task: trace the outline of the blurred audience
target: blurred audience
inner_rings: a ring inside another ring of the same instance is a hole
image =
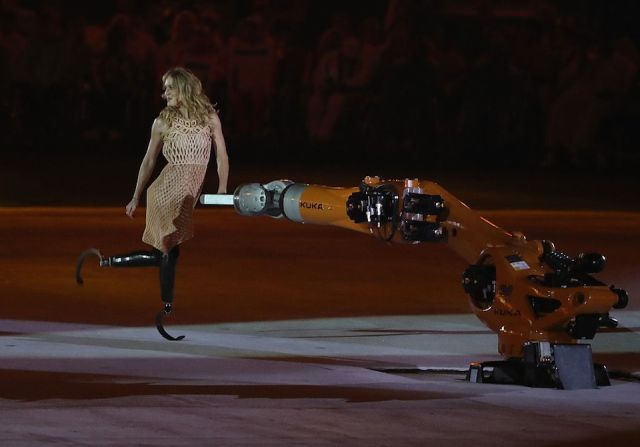
[[[376,0],[367,11],[329,1],[323,7],[308,0],[198,1],[116,1],[104,3],[97,13],[78,2],[1,0],[0,5],[0,128],[11,147],[45,150],[45,137],[79,135],[76,144],[130,142],[146,139],[138,133],[157,115],[161,90],[158,75],[171,66],[184,66],[195,72],[222,113],[231,145],[248,157],[264,151],[264,145],[283,153],[304,155],[304,148],[339,147],[343,157],[377,156],[443,164],[602,167],[640,162],[636,124],[640,118],[640,59],[636,33],[627,15],[640,12],[633,2],[623,2],[604,11],[595,0],[581,2],[540,0],[535,2],[414,0]],[[318,11],[325,11],[318,28]],[[38,133],[30,127],[38,121]],[[126,151],[127,144],[113,149]]]
[[[252,15],[241,20],[228,43],[228,95],[230,103],[232,124],[231,132],[249,143],[255,138],[265,134],[271,105],[273,99],[274,81],[277,61],[276,48],[263,18],[258,15]]]

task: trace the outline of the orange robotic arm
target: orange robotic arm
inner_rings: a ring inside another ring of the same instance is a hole
[[[507,358],[523,357],[523,347],[530,342],[547,342],[553,344],[575,344],[581,339],[592,339],[599,327],[612,327],[618,323],[608,315],[611,308],[625,307],[628,299],[625,291],[604,285],[590,275],[604,268],[604,256],[597,254],[582,254],[574,259],[560,252],[548,241],[528,241],[521,233],[509,233],[480,216],[436,183],[418,180],[382,180],[377,177],[366,177],[358,187],[340,188],[305,184],[282,180],[264,184],[245,184],[236,189],[233,199],[235,209],[239,214],[249,216],[266,215],[276,218],[286,217],[294,222],[331,225],[373,235],[383,240],[404,243],[440,242],[446,244],[470,264],[463,274],[463,286],[470,299],[474,312],[485,325],[498,334],[498,351]]]

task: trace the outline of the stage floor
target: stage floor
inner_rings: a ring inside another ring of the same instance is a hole
[[[593,390],[565,391],[504,385],[472,384],[464,381],[464,371],[470,361],[497,359],[497,338],[474,317],[459,282],[465,264],[443,245],[390,246],[366,236],[344,230],[263,218],[241,218],[228,209],[197,209],[195,239],[185,244],[179,259],[175,313],[167,322],[170,333],[187,335],[181,343],[162,340],[153,326],[153,317],[160,308],[156,269],[98,269],[91,258],[84,268],[85,285],[79,288],[73,280],[76,255],[86,247],[97,246],[107,255],[144,247],[139,239],[144,224],[143,211],[131,222],[119,208],[61,208],[0,208],[0,285],[4,299],[0,320],[0,438],[3,446],[60,445],[289,445],[312,446],[373,445],[524,446],[634,444],[640,434],[640,260],[640,213],[607,212],[489,211],[481,213],[505,229],[522,231],[531,239],[551,239],[559,249],[574,255],[581,251],[600,251],[608,257],[608,265],[598,278],[628,290],[631,302],[626,309],[613,312],[621,327],[598,334],[593,345],[596,360],[606,364],[616,377],[611,386]]]

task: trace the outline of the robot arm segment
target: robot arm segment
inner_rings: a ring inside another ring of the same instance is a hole
[[[423,242],[444,242],[468,262],[474,262],[488,245],[518,244],[520,239],[496,226],[480,216],[441,187],[433,182],[414,180],[381,180],[377,177],[366,177],[357,188],[341,188],[295,183],[288,180],[279,180],[264,184],[252,183],[239,186],[235,191],[233,200],[236,211],[243,216],[265,215],[278,218],[285,217],[295,222],[331,225],[373,235],[381,240],[415,244]]]
[[[258,216],[262,215],[277,218],[283,217],[298,223],[308,223],[337,226],[365,233],[369,231],[367,225],[352,221],[346,211],[345,204],[349,196],[357,190],[357,188],[336,188],[292,182],[288,180],[278,180],[265,184],[252,183],[240,185],[235,191],[233,199],[234,207],[239,214],[246,216]]]

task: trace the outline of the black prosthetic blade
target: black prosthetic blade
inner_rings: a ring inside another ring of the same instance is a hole
[[[77,261],[76,272],[75,278],[78,285],[83,285],[84,281],[81,275],[81,271],[85,258],[90,255],[96,255],[101,261],[102,257],[101,252],[95,248],[91,248],[82,252],[79,257]]]
[[[164,328],[163,324],[163,320],[166,315],[169,315],[162,309],[156,316],[156,326],[158,331],[162,337],[170,341],[179,341],[185,338],[185,336],[181,335],[177,337],[174,337],[167,332]]]

